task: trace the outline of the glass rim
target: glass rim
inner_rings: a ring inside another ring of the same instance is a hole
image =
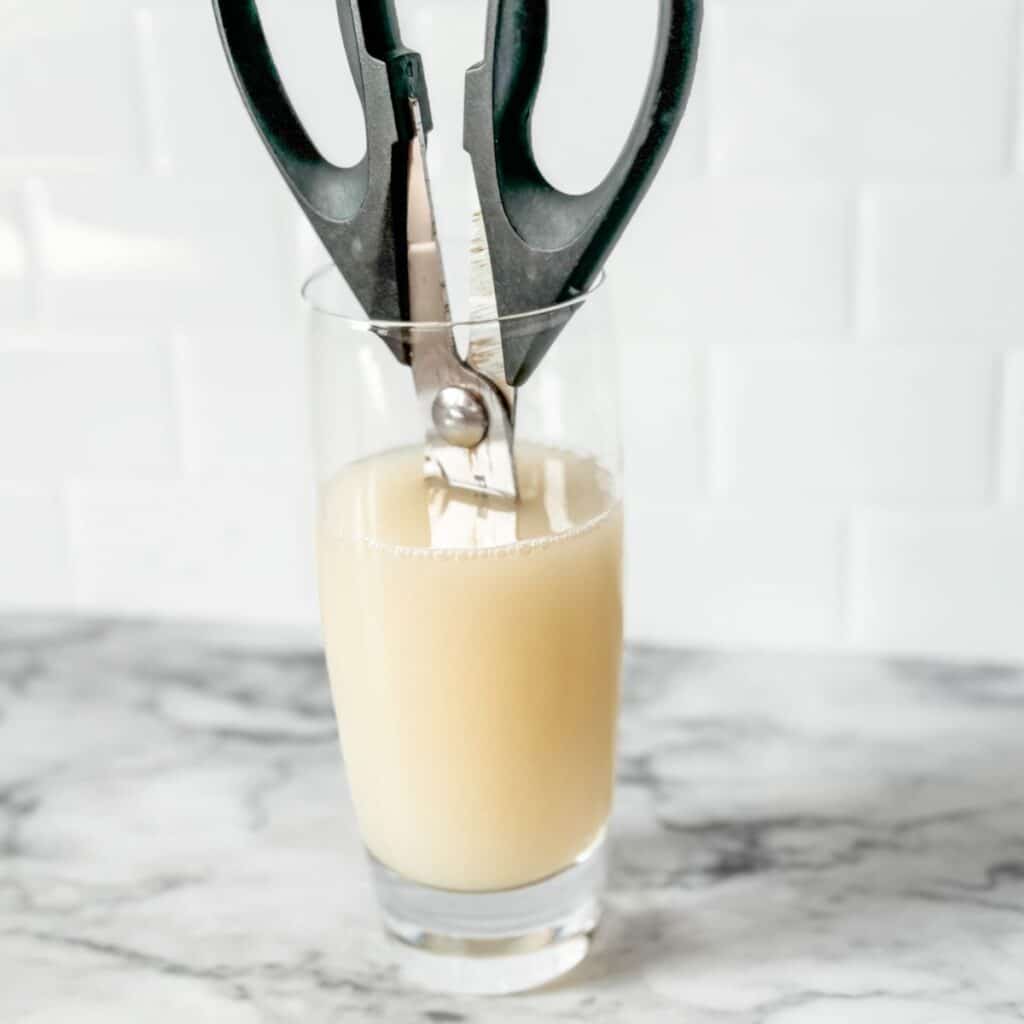
[[[303,281],[300,291],[301,298],[311,310],[341,321],[353,330],[376,331],[408,331],[478,327],[493,324],[499,325],[519,322],[574,309],[580,307],[604,287],[607,276],[606,270],[602,269],[593,283],[587,290],[561,302],[520,312],[481,319],[463,319],[444,321],[413,321],[374,319],[365,315],[355,316],[327,306],[315,300],[311,293],[314,287],[332,273],[342,276],[335,264],[329,261],[317,268]]]

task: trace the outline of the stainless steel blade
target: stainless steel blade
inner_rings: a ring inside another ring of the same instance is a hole
[[[516,540],[515,503],[518,493],[512,445],[512,424],[503,395],[489,378],[467,365],[459,358],[449,320],[449,304],[426,164],[425,139],[417,100],[410,101],[417,136],[410,144],[407,233],[410,317],[419,324],[411,349],[411,366],[425,430],[426,473],[439,484],[430,506],[432,541],[435,547],[473,547],[512,543]],[[486,415],[486,436],[473,448],[451,443],[442,436],[437,414],[439,393],[455,388],[466,392],[481,404]],[[449,488],[485,495],[487,500],[452,501],[444,492]],[[468,509],[476,509],[478,514],[470,516]]]
[[[492,381],[502,394],[508,407],[510,418],[514,426],[516,407],[516,390],[508,384],[505,374],[503,347],[493,272],[483,216],[478,207],[473,213],[470,248],[470,281],[469,309],[471,322],[467,360],[469,365]]]

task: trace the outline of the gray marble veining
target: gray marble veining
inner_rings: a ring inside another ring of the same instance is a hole
[[[497,1000],[423,995],[405,987],[376,926],[373,901],[345,788],[321,656],[288,634],[174,625],[0,618],[0,1021],[7,1024],[337,1022],[609,1022],[957,1024],[1024,1021],[1024,673],[1010,668],[796,656],[719,656],[634,648],[627,660],[608,914],[592,956],[565,980],[540,992]]]

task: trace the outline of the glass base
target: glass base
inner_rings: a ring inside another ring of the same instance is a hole
[[[374,881],[387,932],[398,943],[401,974],[409,983],[431,991],[468,994],[508,994],[538,987],[573,969],[587,955],[600,915],[600,899],[605,879],[604,834],[573,865],[554,875],[522,887],[495,892],[458,892],[427,887],[404,879],[370,856]]]

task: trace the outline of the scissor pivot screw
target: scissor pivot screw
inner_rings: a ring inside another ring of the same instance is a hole
[[[451,385],[442,388],[437,394],[432,405],[432,420],[439,434],[448,444],[467,449],[474,448],[483,441],[487,434],[489,423],[486,408],[478,396],[466,388]]]

